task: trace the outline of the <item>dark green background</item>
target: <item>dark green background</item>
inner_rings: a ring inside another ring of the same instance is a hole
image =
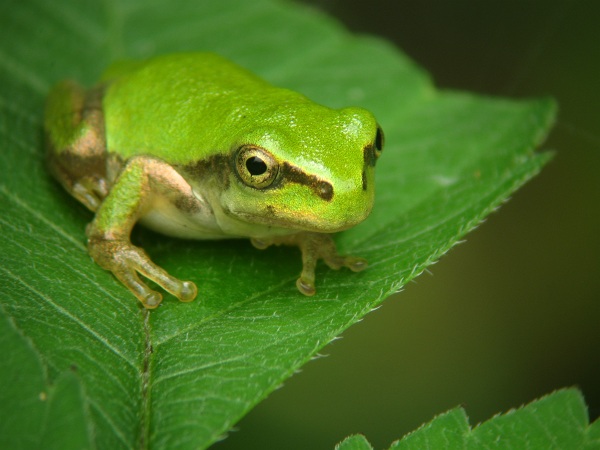
[[[361,432],[379,449],[443,411],[462,403],[474,424],[558,388],[578,385],[586,398],[593,419],[600,415],[600,86],[600,2],[593,0],[514,0],[406,1],[307,0],[337,17],[353,30],[389,38],[431,73],[438,87],[519,98],[552,94],[560,105],[559,121],[544,147],[556,150],[556,157],[541,173],[440,262],[397,295],[344,334],[343,339],[326,348],[327,357],[311,363],[255,409],[238,425],[239,431],[214,447],[222,450],[243,448],[330,449],[346,435]]]

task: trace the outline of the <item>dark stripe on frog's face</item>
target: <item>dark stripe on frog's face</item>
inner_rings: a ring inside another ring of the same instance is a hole
[[[315,175],[309,174],[305,172],[301,169],[286,162],[282,166],[282,183],[284,184],[288,182],[300,184],[308,187],[317,195],[322,199],[326,201],[331,201],[334,194],[333,186],[329,182],[322,179]]]
[[[300,168],[285,162],[280,165],[279,180],[264,190],[276,189],[281,187],[288,183],[295,183],[306,186],[322,199],[326,201],[331,201],[334,194],[333,186],[327,181],[315,175],[307,173]],[[198,179],[204,179],[208,176],[216,177],[220,182],[223,189],[228,189],[230,181],[229,175],[231,171],[235,171],[235,166],[231,163],[232,159],[228,155],[216,154],[207,158],[181,167],[185,172]]]
[[[227,155],[219,154],[215,154],[207,158],[185,165],[178,166],[182,171],[197,179],[205,179],[212,176],[219,180],[219,183],[224,190],[229,188],[230,179],[229,176],[231,170],[230,163],[230,159]]]
[[[363,154],[364,162],[362,174],[362,187],[363,191],[366,191],[368,187],[367,175],[367,171],[370,167],[374,167],[377,158],[373,144],[369,144],[363,148]]]
[[[363,154],[364,162],[362,174],[362,187],[365,192],[368,187],[367,175],[367,171],[369,167],[375,167],[377,160],[381,153],[383,149],[384,141],[384,135],[383,131],[379,125],[377,129],[376,135],[373,142],[367,145],[363,149]]]

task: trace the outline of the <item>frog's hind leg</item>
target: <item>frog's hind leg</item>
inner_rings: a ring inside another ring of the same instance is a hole
[[[89,209],[95,211],[106,196],[109,190],[106,174],[106,144],[104,128],[104,119],[101,105],[102,89],[98,88],[87,91],[75,82],[63,81],[53,88],[47,100],[44,126],[46,137],[48,164],[51,172],[66,190]]]

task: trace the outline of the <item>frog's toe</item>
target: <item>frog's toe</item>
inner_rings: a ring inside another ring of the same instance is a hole
[[[192,281],[188,281],[181,282],[181,288],[178,295],[176,295],[180,301],[185,302],[189,302],[194,300],[197,295],[197,287]]]
[[[331,269],[337,270],[342,267],[346,267],[354,272],[358,272],[363,270],[367,268],[368,263],[364,258],[349,256],[332,255],[324,257],[325,262]]]
[[[354,272],[357,272],[365,270],[367,268],[368,264],[367,260],[363,258],[357,257],[346,257],[345,259],[344,266],[345,266]]]
[[[316,292],[315,286],[313,281],[309,280],[302,276],[296,280],[296,285],[299,291],[303,294],[307,296],[313,296]]]
[[[80,182],[77,182],[73,184],[71,191],[72,195],[89,209],[92,211],[96,211],[99,207],[103,197],[99,197],[98,193],[90,189]]]
[[[150,309],[154,309],[159,306],[162,301],[162,295],[159,293],[154,291],[150,291],[150,293],[142,300],[141,301],[145,308]]]
[[[75,181],[68,190],[70,191],[72,195],[92,211],[96,211],[99,207],[103,200],[108,194],[109,189],[106,180],[100,177],[93,177],[83,177]]]
[[[137,270],[146,277],[152,280],[183,302],[189,302],[195,299],[197,292],[197,287],[192,281],[182,281],[170,275],[164,270],[147,259],[136,267]]]
[[[263,250],[267,248],[272,244],[269,240],[257,238],[251,238],[250,240],[252,245],[256,248],[260,250]]]
[[[138,298],[145,308],[150,309],[154,309],[159,306],[162,301],[162,295],[159,293],[149,288],[146,284],[142,282],[133,270],[113,270],[113,272],[118,279]]]

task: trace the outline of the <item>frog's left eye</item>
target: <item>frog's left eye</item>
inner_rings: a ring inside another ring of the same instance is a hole
[[[262,189],[269,187],[275,180],[279,171],[279,165],[273,156],[268,152],[260,147],[249,145],[243,145],[237,152],[235,159],[236,170],[239,177],[245,184],[253,188]]]

